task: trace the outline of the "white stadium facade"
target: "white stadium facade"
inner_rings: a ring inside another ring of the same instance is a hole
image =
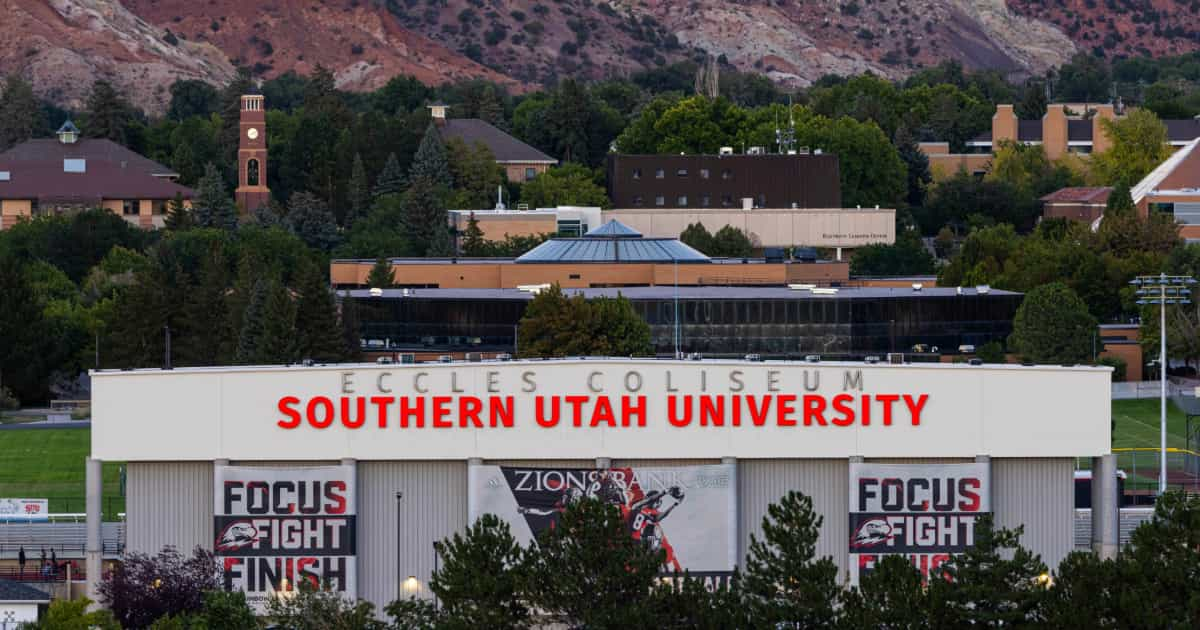
[[[591,359],[94,371],[92,441],[89,475],[89,577],[99,575],[100,462],[127,462],[127,552],[155,553],[168,544],[186,552],[198,545],[216,552],[229,584],[259,601],[302,580],[319,581],[379,605],[426,587],[438,561],[433,544],[489,511],[505,518],[522,541],[551,525],[564,506],[584,495],[618,504],[633,535],[668,550],[665,571],[683,569],[718,581],[740,563],[770,504],[792,489],[807,493],[824,519],[817,553],[832,557],[848,582],[872,567],[882,553],[902,553],[927,571],[970,543],[974,518],[990,511],[1000,526],[1025,526],[1024,542],[1053,567],[1073,548],[1075,458],[1110,462],[1109,368],[1053,366]]]

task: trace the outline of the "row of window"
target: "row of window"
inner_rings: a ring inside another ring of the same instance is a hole
[[[734,175],[732,169],[723,169],[721,173],[721,178],[727,180],[733,179]],[[685,178],[689,176],[689,169],[681,168],[676,170],[676,177]],[[710,179],[710,169],[703,168],[698,171],[701,179]],[[642,168],[633,168],[632,173],[632,179],[642,179]],[[659,168],[655,170],[655,179],[665,179],[665,169]]]
[[[720,206],[728,208],[738,206],[732,194],[722,194],[720,198]],[[704,194],[697,197],[698,201],[697,207],[705,208],[712,207],[712,195]],[[674,205],[678,207],[689,207],[689,197],[685,195],[680,195],[674,198]],[[640,207],[645,205],[645,198],[640,195],[633,195],[632,200],[633,207]],[[754,199],[756,207],[766,207],[766,195],[760,193]],[[666,196],[658,195],[653,198],[655,207],[666,207]]]
[[[126,216],[135,216],[140,214],[140,202],[137,200],[124,200],[122,203],[122,214]],[[151,203],[152,215],[162,215],[166,214],[167,206],[167,202],[162,200],[153,200]]]

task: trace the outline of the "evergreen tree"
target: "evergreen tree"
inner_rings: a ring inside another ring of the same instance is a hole
[[[710,256],[715,255],[716,249],[712,234],[706,228],[702,223],[697,222],[693,224],[689,224],[680,235],[680,241],[702,253]]]
[[[259,341],[260,362],[273,364],[291,362],[296,359],[296,323],[297,309],[290,290],[281,281],[273,281],[270,285],[264,311],[265,315],[262,336]]]
[[[902,126],[897,129],[894,140],[899,156],[907,168],[907,190],[906,201],[910,207],[923,207],[926,191],[933,179],[927,155],[919,147],[914,137],[907,126]]]
[[[356,300],[347,293],[340,298],[340,321],[342,333],[343,351],[343,360],[350,362],[358,361],[362,359],[361,344],[361,327]]]
[[[434,545],[442,560],[441,568],[432,575],[429,588],[438,598],[447,616],[454,620],[453,627],[472,628],[515,629],[529,626],[530,611],[523,599],[521,574],[522,549],[511,533],[508,523],[493,514],[484,514],[462,534],[456,534]]]
[[[386,258],[380,257],[376,261],[365,280],[369,288],[374,288],[385,289],[394,287],[394,270],[391,264]]]
[[[1135,209],[1130,192],[1130,187],[1123,182],[1118,182],[1110,194],[1106,204],[1105,213],[1105,218],[1115,218],[1119,215],[1125,215],[1132,214]]]
[[[1015,353],[1028,360],[1045,364],[1073,364],[1090,362],[1092,358],[1093,344],[1097,323],[1088,310],[1087,306],[1072,289],[1059,281],[1036,287],[1027,293],[1014,318],[1013,329],[1008,345]]]
[[[394,194],[399,194],[404,192],[405,182],[405,176],[395,153],[389,153],[388,157],[382,170],[379,175],[372,193],[375,198],[385,195]]]
[[[841,626],[848,628],[927,628],[931,608],[927,593],[920,574],[904,554],[885,554],[872,571],[862,576],[860,586],[841,591]]]
[[[717,231],[713,238],[714,255],[733,258],[742,258],[750,256],[753,250],[753,243],[743,230],[730,225],[726,225]]]
[[[348,230],[359,219],[365,217],[371,206],[371,191],[364,163],[360,154],[356,153],[354,159],[350,179],[348,185],[349,210],[343,224]]]
[[[446,148],[441,139],[437,126],[431,122],[427,128],[424,136],[413,158],[413,162],[409,171],[409,181],[415,185],[415,181],[422,178],[427,179],[435,185],[451,188],[454,184],[450,169]]]
[[[207,228],[217,228],[231,231],[237,228],[237,211],[233,201],[227,194],[224,182],[218,170],[213,164],[209,163],[205,169],[205,174],[198,183],[196,195],[193,199],[191,212],[194,224],[198,227]]]
[[[324,251],[329,251],[337,244],[339,237],[334,217],[323,200],[309,192],[297,192],[292,194],[288,207],[286,220],[289,230],[311,247]]]
[[[761,525],[763,539],[752,534],[746,565],[744,584],[748,608],[761,627],[825,628],[834,622],[833,604],[840,589],[837,580],[837,567],[829,557],[815,559],[816,544],[823,518],[813,510],[811,497],[791,490],[779,503],[770,505]]]
[[[180,365],[220,365],[228,363],[232,353],[231,330],[227,327],[228,318],[227,289],[229,282],[229,273],[223,248],[219,242],[214,242],[204,258],[198,274],[195,288],[186,295],[186,302],[181,316],[176,363]]]
[[[338,321],[337,308],[334,296],[316,263],[309,262],[302,265],[297,276],[297,290],[299,294],[296,305],[295,328],[295,352],[301,359],[311,359],[317,362],[335,362],[340,360],[345,353],[345,341]]]
[[[463,256],[472,257],[481,257],[486,255],[487,247],[488,243],[484,238],[477,219],[473,211],[469,216],[468,223],[461,240],[461,252]]]
[[[241,324],[235,358],[236,364],[255,364],[260,356],[260,345],[264,329],[266,313],[266,305],[270,289],[270,282],[267,278],[259,277],[254,282],[252,291],[239,319]]]
[[[123,145],[127,144],[127,127],[133,120],[133,107],[121,97],[110,82],[101,78],[95,82],[86,104],[86,123],[83,132],[90,137],[105,138]]]
[[[191,211],[186,207],[181,193],[176,193],[175,197],[169,202],[165,220],[165,229],[173,231],[181,231],[193,227],[194,223]]]
[[[1046,113],[1047,107],[1046,84],[1039,80],[1031,80],[1026,83],[1021,102],[1017,104],[1016,111],[1017,117],[1022,120],[1041,120]]]
[[[424,247],[423,255],[428,257],[447,256],[453,253],[449,237],[449,218],[443,202],[444,189],[433,180],[423,175],[412,179],[411,184],[404,198],[404,223],[409,240],[419,247]]]
[[[41,113],[38,102],[29,83],[15,73],[7,76],[0,98],[0,152],[33,137],[34,130],[40,125]]]

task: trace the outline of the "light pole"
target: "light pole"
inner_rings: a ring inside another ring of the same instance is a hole
[[[403,497],[403,492],[395,491],[396,507],[396,561],[395,574],[398,586],[397,593],[398,598],[402,597],[401,590],[403,587],[403,583],[400,577],[401,573],[401,527],[400,523],[401,513],[401,505]]]
[[[1160,460],[1159,496],[1166,492],[1167,482],[1167,414],[1166,407],[1167,389],[1166,384],[1167,362],[1165,314],[1167,306],[1173,304],[1189,304],[1190,286],[1197,281],[1189,276],[1169,276],[1163,272],[1158,275],[1139,276],[1129,283],[1137,287],[1138,305],[1158,305],[1160,309]]]

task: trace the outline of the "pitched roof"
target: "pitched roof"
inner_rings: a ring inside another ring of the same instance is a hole
[[[632,228],[617,220],[613,219],[591,230],[584,236],[591,237],[630,238],[641,238],[643,235]]]
[[[153,176],[131,166],[122,167],[108,162],[87,160],[83,172],[65,172],[63,161],[24,161],[10,162],[0,159],[0,172],[8,173],[6,178],[0,178],[0,199],[36,199],[40,202],[50,201],[68,203],[94,204],[106,199],[141,199],[166,200],[174,198],[178,194],[185,198],[193,198],[194,191],[165,178]]]
[[[1130,190],[1133,203],[1137,205],[1149,194],[1155,191],[1178,167],[1184,163],[1195,150],[1200,141],[1199,136],[1182,147],[1148,174]]]
[[[444,142],[456,137],[469,145],[479,142],[484,144],[493,154],[497,162],[534,162],[556,164],[557,160],[488,123],[480,119],[446,119],[438,128]]]
[[[516,259],[515,263],[562,263],[621,262],[644,263],[661,262],[706,263],[712,262],[710,258],[675,238],[643,238],[641,234],[616,220],[612,220],[578,238],[555,238],[543,243]]]
[[[42,591],[19,582],[2,579],[0,579],[0,602],[29,602],[46,603],[50,601],[49,595]]]
[[[107,139],[87,138],[70,144],[65,144],[55,139],[33,139],[19,144],[0,154],[0,165],[11,165],[17,162],[60,162],[64,159],[79,158],[87,159],[89,165],[100,162],[107,162],[158,177],[178,177],[177,173],[172,169],[147,158],[129,149]]]
[[[1046,203],[1074,203],[1097,204],[1106,204],[1113,189],[1112,187],[1065,187],[1039,198]]]

